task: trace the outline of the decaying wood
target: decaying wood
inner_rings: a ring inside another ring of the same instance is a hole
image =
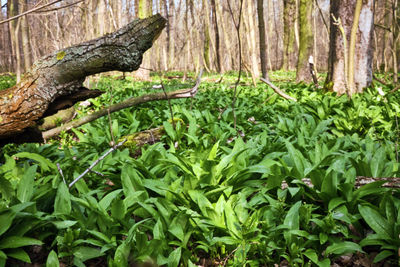
[[[297,99],[288,95],[281,90],[271,82],[263,78],[260,78],[260,80],[264,82],[272,88],[277,94],[286,99],[291,100],[296,102],[297,100]]]
[[[65,99],[71,100],[76,93],[85,90],[82,84],[86,76],[102,72],[114,70],[123,71],[132,71],[138,69],[142,61],[143,53],[152,46],[153,41],[158,37],[165,25],[166,20],[158,14],[142,20],[136,20],[115,32],[96,39],[57,51],[36,61],[20,83],[13,87],[0,92],[0,143],[36,141],[42,141],[42,135],[37,129],[37,122],[49,113],[46,113],[55,101],[65,102]],[[51,112],[56,112],[58,108],[54,108]],[[72,100],[69,104],[74,104]]]
[[[63,131],[67,131],[73,128],[75,128],[87,123],[95,120],[99,118],[108,114],[108,112],[112,113],[123,109],[144,103],[160,100],[164,100],[181,98],[185,98],[194,97],[196,94],[200,85],[202,72],[201,71],[194,87],[193,88],[177,90],[165,93],[164,92],[160,93],[149,94],[137,97],[130,98],[123,101],[119,103],[115,104],[93,113],[88,115],[72,121],[61,126],[44,132],[42,134],[43,139],[47,139],[58,135]]]

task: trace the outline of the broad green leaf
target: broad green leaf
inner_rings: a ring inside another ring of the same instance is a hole
[[[71,211],[71,197],[67,186],[65,183],[61,182],[58,186],[57,194],[55,199],[54,208],[54,213],[57,214],[62,214],[69,215]]]
[[[360,246],[356,243],[348,241],[342,241],[344,242],[335,243],[327,247],[325,252],[328,254],[342,255],[344,254],[358,252],[356,251],[362,252],[362,250]]]
[[[78,222],[76,221],[69,220],[65,220],[63,221],[55,221],[51,222],[56,226],[57,229],[65,229],[70,227],[76,224]]]
[[[50,169],[57,170],[57,169],[56,165],[49,160],[42,156],[38,154],[34,153],[25,152],[21,152],[14,155],[12,156],[15,158],[26,158],[34,160],[38,162],[43,171],[49,171]]]
[[[0,259],[7,259],[7,256],[4,252],[0,250]]]
[[[98,249],[90,247],[81,246],[74,251],[73,255],[83,262],[90,259],[100,257],[104,255],[104,253],[101,253],[100,249]]]
[[[113,242],[103,233],[93,230],[87,230],[87,232],[96,237],[100,240],[104,241],[105,244],[108,244]]]
[[[11,249],[7,251],[7,256],[10,257],[14,258],[27,263],[31,263],[31,260],[29,256],[23,249],[19,248],[14,248],[16,249]]]
[[[11,211],[7,211],[2,214],[0,214],[0,236],[8,230],[11,225],[12,222],[16,215],[16,213]]]
[[[113,200],[118,196],[121,191],[122,193],[122,189],[118,189],[111,192],[104,197],[99,202],[99,206],[105,210],[107,210],[107,209]]]
[[[17,197],[20,201],[21,202],[25,202],[30,201],[34,192],[35,188],[35,182],[34,184],[37,167],[37,165],[33,165],[35,166],[30,166],[25,172],[17,187]]]
[[[14,192],[14,190],[11,183],[6,179],[4,177],[0,176],[0,193],[1,193],[3,198],[7,200],[8,200],[13,196]]]
[[[154,226],[153,231],[153,238],[157,240],[163,240],[165,238],[163,230],[163,226],[161,221],[159,218]]]
[[[298,201],[290,208],[284,220],[284,225],[288,226],[289,229],[294,230],[299,229],[299,209],[301,206],[301,201]]]
[[[219,145],[219,141],[215,143],[212,148],[208,156],[208,160],[212,161],[213,160],[215,159],[217,154]]]
[[[33,238],[16,236],[9,236],[11,237],[7,237],[0,240],[0,249],[11,248],[17,248],[25,246],[38,245],[42,245],[43,243],[39,240]]]
[[[113,202],[111,209],[111,213],[112,217],[120,220],[124,219],[125,216],[127,212],[124,202],[122,199],[115,199]]]
[[[379,253],[379,254],[375,256],[373,263],[377,263],[385,259],[386,258],[391,256],[394,255],[393,251],[384,250]]]
[[[181,247],[180,247],[176,249],[169,255],[168,260],[168,267],[177,267],[179,264],[181,256]]]
[[[361,215],[368,225],[383,239],[388,239],[392,238],[392,231],[391,226],[387,220],[381,216],[381,214],[374,209],[366,205],[358,205],[358,209],[359,209]]]
[[[372,157],[370,165],[371,169],[372,176],[375,177],[379,177],[385,165],[386,157],[386,152],[384,147],[382,146],[375,152],[373,157]]]
[[[128,259],[130,252],[130,247],[126,242],[122,242],[121,245],[119,245],[115,253],[114,257],[114,261],[117,266],[122,266],[120,267],[128,266]]]
[[[58,267],[60,266],[57,254],[53,249],[48,255],[46,262],[46,267]]]

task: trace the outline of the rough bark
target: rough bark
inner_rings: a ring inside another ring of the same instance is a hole
[[[265,44],[265,32],[264,11],[264,0],[257,0],[257,5],[258,25],[258,32],[260,39],[260,54],[261,68],[262,78],[267,79],[268,79],[267,68],[267,48]]]
[[[31,132],[30,128],[37,128],[37,121],[41,119],[54,101],[73,95],[84,89],[82,84],[86,76],[102,72],[114,70],[123,71],[132,71],[138,69],[142,61],[143,53],[152,46],[153,42],[158,36],[167,21],[158,14],[143,20],[136,20],[117,31],[99,38],[57,51],[35,62],[22,82],[11,88],[0,92],[0,139],[10,139],[17,142],[19,138],[41,139],[41,133],[34,136],[28,136]]]
[[[218,24],[216,8],[215,0],[211,0],[212,13],[213,19],[214,30],[215,38],[216,59],[216,62],[217,72],[222,72],[221,56],[220,41],[219,29]]]
[[[300,41],[296,74],[296,79],[298,82],[303,81],[308,83],[312,81],[312,77],[309,70],[309,57],[313,55],[313,34],[311,21],[312,13],[312,5],[313,7],[312,1],[306,0],[300,0],[299,9],[299,17],[300,35],[299,37]]]
[[[283,64],[282,68],[285,70],[293,69],[292,68],[291,62],[293,62],[292,57],[294,51],[295,37],[295,27],[294,27],[296,15],[296,0],[284,0],[284,13],[283,17],[284,21],[284,37],[283,41],[284,43],[283,60]]]
[[[325,83],[325,88],[341,94],[347,93],[350,95],[354,93],[361,93],[365,87],[368,87],[372,81],[373,42],[374,10],[374,0],[363,1],[359,19],[359,24],[356,35],[354,58],[350,59],[348,55],[344,56],[348,49],[344,49],[345,40],[351,40],[351,30],[353,25],[354,15],[357,0],[341,0],[339,1],[332,1],[330,11],[336,19],[340,19],[340,25],[336,24],[331,16],[330,29],[330,43],[328,69],[328,74]],[[347,63],[345,63],[345,58],[348,58],[348,60],[354,60],[354,81],[353,85],[354,91],[350,92],[346,91],[348,79],[347,75],[349,72],[344,70]],[[343,27],[345,39],[339,27]]]

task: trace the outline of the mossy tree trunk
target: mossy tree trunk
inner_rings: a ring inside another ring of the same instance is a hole
[[[313,55],[313,42],[312,19],[312,15],[313,1],[307,0],[300,0],[299,7],[299,22],[300,34],[299,39],[300,41],[299,46],[298,59],[296,71],[296,81],[312,82],[312,76],[309,69],[309,57]]]
[[[373,42],[374,12],[374,0],[340,0],[331,2],[330,11],[332,15],[330,25],[330,43],[328,69],[328,73],[325,84],[325,88],[341,94],[347,93],[350,96],[355,93],[361,93],[365,87],[368,87],[372,81]]]
[[[295,40],[295,29],[296,7],[296,0],[284,0],[284,12],[283,16],[284,22],[284,34],[283,43],[284,47],[283,52],[283,67],[282,65],[283,70],[288,70],[292,68],[291,64],[294,50]]]
[[[143,20],[136,20],[115,32],[96,39],[60,50],[46,56],[35,62],[29,72],[24,76],[24,80],[15,86],[0,92],[0,139],[11,139],[16,142],[22,140],[36,139],[41,140],[41,135],[37,133],[37,122],[46,116],[58,110],[54,105],[70,101],[78,94],[87,93],[85,98],[93,97],[92,90],[88,90],[81,85],[87,76],[102,72],[114,70],[123,71],[132,71],[138,69],[142,61],[143,53],[152,46],[153,42],[158,36],[165,25],[166,20],[158,14]],[[61,105],[64,109],[66,105]]]

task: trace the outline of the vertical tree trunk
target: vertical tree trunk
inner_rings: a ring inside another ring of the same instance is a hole
[[[284,22],[283,20],[284,26],[284,33],[283,46],[284,44],[283,53],[283,67],[282,65],[283,70],[287,70],[291,69],[291,65],[290,64],[291,60],[291,56],[294,51],[295,37],[295,32],[294,23],[296,16],[295,11],[296,13],[296,0],[285,0],[283,1],[284,5],[284,12],[283,16]]]
[[[29,67],[30,67],[32,63],[31,58],[31,50],[30,37],[27,16],[23,16],[22,18],[21,16],[21,36],[23,53],[24,63],[24,70],[27,71]],[[21,13],[27,10],[27,0],[19,0],[20,12]]]
[[[139,0],[139,8],[138,15],[140,19],[143,19],[152,15],[152,0]]]
[[[342,0],[338,1],[332,1],[330,10],[334,18],[340,19],[340,23],[336,23],[331,17],[330,28],[330,45],[328,69],[328,74],[325,84],[325,88],[341,94],[347,93],[350,95],[362,92],[364,88],[370,85],[372,81],[373,42],[374,8],[374,0],[363,1],[359,14],[359,21],[358,25],[354,25],[354,17],[356,9],[357,0]],[[344,49],[345,42],[347,46],[354,44],[354,58],[350,52],[352,48]],[[354,73],[350,70],[346,70],[346,65],[350,68],[353,64],[354,68]],[[353,28],[353,42],[351,34]],[[353,80],[351,85],[347,84]],[[349,79],[349,74],[353,76]],[[349,61],[355,62],[350,64]]]
[[[308,0],[300,0],[299,7],[299,15],[300,37],[299,35],[300,42],[298,55],[298,59],[296,73],[296,81],[312,82],[312,78],[311,74],[309,70],[309,57],[313,55],[313,45],[312,18],[312,10],[313,2]]]
[[[210,57],[210,41],[209,22],[209,15],[208,0],[203,0],[203,14],[204,22],[203,20],[204,34],[204,51],[203,56],[204,54],[204,60],[205,68],[209,71],[211,70]]]
[[[399,49],[398,45],[399,41],[399,33],[400,31],[399,26],[397,23],[399,22],[397,18],[398,14],[398,2],[395,0],[392,3],[392,25],[391,29],[392,35],[392,50],[393,70],[393,83],[397,83],[398,81],[398,76],[397,78],[398,72],[398,63],[397,50]]]
[[[267,71],[266,54],[265,26],[264,17],[264,10],[263,6],[264,2],[263,0],[257,0],[257,4],[258,22],[259,32],[260,46],[259,44],[260,52],[260,56],[261,66],[262,76],[264,79],[268,79]]]
[[[256,35],[256,30],[254,20],[254,11],[253,0],[249,0],[247,4],[247,19],[245,18],[243,19],[247,20],[248,24],[249,34],[248,38],[250,51],[251,63],[251,70],[253,78],[253,82],[260,76],[260,72],[259,70],[256,43],[257,40]]]
[[[215,0],[211,0],[211,5],[213,18],[214,28],[215,39],[216,57],[216,62],[217,72],[221,72],[222,70],[221,60],[220,41],[219,29],[218,24],[216,7]]]

